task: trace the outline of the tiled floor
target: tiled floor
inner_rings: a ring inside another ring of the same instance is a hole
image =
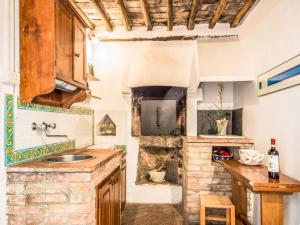
[[[182,205],[156,204],[127,204],[127,205],[122,215],[122,225],[184,225],[184,222],[182,210]]]

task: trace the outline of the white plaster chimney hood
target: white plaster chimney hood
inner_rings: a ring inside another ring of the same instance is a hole
[[[136,52],[133,53],[129,64],[127,82],[128,80],[127,87],[131,88],[147,86],[170,86],[183,87],[187,88],[191,86],[191,82],[195,80],[192,76],[197,77],[197,68],[198,63],[195,63],[197,59],[197,42],[193,41],[166,41],[164,42],[158,41],[152,42],[145,42],[141,45],[137,46]]]

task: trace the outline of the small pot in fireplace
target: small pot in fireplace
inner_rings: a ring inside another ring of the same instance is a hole
[[[153,182],[160,183],[164,182],[165,180],[166,171],[162,170],[160,171],[156,169],[154,170],[153,170],[149,172],[150,178]]]

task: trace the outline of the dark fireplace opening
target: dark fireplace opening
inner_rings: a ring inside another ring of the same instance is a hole
[[[152,135],[170,135],[175,134],[180,131],[176,131],[176,100],[141,100],[141,135],[145,136]]]
[[[174,87],[150,86],[152,87],[146,87],[132,88],[132,136],[176,136],[185,135],[186,131],[186,100],[187,90],[186,88]]]

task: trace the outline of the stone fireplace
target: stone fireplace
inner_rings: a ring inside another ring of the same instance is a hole
[[[139,137],[139,150],[137,171],[136,184],[169,184],[182,185],[182,160],[183,156],[182,151],[182,142],[181,135],[185,135],[186,131],[186,96],[187,92],[186,88],[154,86],[144,87],[132,88],[132,136]],[[162,174],[163,180],[157,181],[150,175],[154,173],[158,173]]]
[[[137,173],[136,184],[162,184],[171,184],[182,185],[182,166],[183,162],[182,145],[182,141],[181,137],[163,136],[144,136],[140,138]],[[152,181],[149,172],[154,170],[165,171],[165,176],[163,182],[156,182]]]

